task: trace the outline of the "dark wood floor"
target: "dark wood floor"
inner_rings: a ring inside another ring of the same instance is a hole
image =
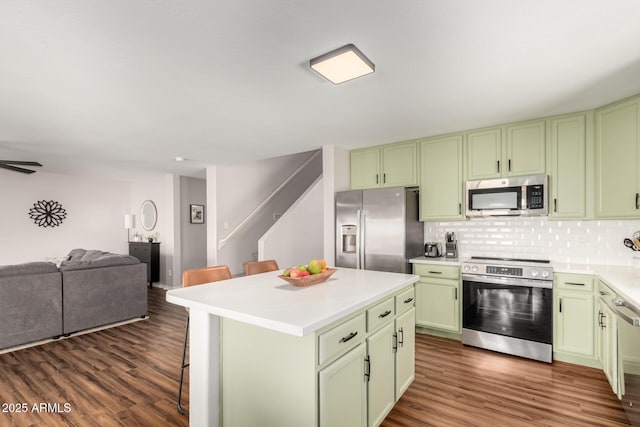
[[[28,413],[0,412],[0,426],[187,426],[188,418],[177,413],[175,406],[184,323],[187,315],[183,308],[166,303],[164,290],[153,288],[149,294],[149,320],[142,321],[14,352],[0,355],[0,402],[5,405],[27,403]],[[416,341],[416,380],[396,405],[382,426],[628,426],[625,416],[601,371],[558,362],[551,365],[462,346],[459,342],[418,334]],[[35,412],[34,404],[49,403],[49,412]],[[188,408],[188,385],[184,390]]]
[[[384,422],[382,427],[413,426],[604,426],[610,427],[629,425],[623,409],[601,370],[560,362],[549,364],[464,346],[458,341],[424,335],[416,335],[416,379],[398,402]]]
[[[187,313],[183,308],[167,303],[163,289],[151,288],[149,294],[148,311],[149,319],[17,351],[0,355],[0,403],[26,403],[29,408],[27,413],[0,413],[0,426],[139,426],[188,426],[188,418],[176,412],[176,401],[184,328]],[[32,412],[33,403],[60,403],[62,413]],[[183,395],[188,402],[188,380]],[[64,403],[69,403],[70,411],[65,413]]]

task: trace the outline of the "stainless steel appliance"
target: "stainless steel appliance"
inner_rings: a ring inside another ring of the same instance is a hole
[[[552,292],[553,270],[548,261],[474,257],[462,264],[463,296],[463,319],[462,340],[464,344],[551,363],[552,359],[553,315],[553,296]]]
[[[429,242],[425,244],[425,251],[424,256],[427,257],[431,258],[440,257],[441,255],[440,244],[435,242]]]
[[[546,175],[528,176],[475,181],[467,181],[465,185],[466,193],[466,216],[469,217],[535,215],[548,215],[548,179]]]
[[[619,358],[619,383],[622,405],[632,426],[640,426],[640,308],[630,303],[623,297],[619,295],[615,295],[612,299],[613,309],[618,317],[617,326],[618,330]]]
[[[335,265],[341,267],[405,273],[410,273],[411,269],[408,259],[424,255],[423,223],[418,221],[418,190],[400,187],[378,189],[345,191],[336,193],[336,254]]]
[[[450,258],[457,258],[458,255],[457,242],[455,235],[452,231],[451,233],[447,232],[445,236],[445,257]]]

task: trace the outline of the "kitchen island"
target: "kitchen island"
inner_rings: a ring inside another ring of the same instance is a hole
[[[167,291],[167,301],[190,308],[190,426],[339,426],[378,425],[414,379],[415,335],[414,284],[419,278],[415,275],[357,270],[340,268],[326,282],[306,287],[295,287],[278,278],[279,271]]]

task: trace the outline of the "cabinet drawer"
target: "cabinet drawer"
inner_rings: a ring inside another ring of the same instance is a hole
[[[318,362],[321,365],[331,358],[352,348],[363,340],[366,334],[366,327],[365,314],[363,313],[358,316],[341,324],[319,336],[319,344],[318,348],[319,353]]]
[[[367,323],[367,332],[371,332],[381,325],[387,322],[395,316],[394,298],[391,297],[369,309],[366,311]]]
[[[413,273],[422,276],[452,279],[459,279],[460,275],[460,266],[451,266],[431,264],[413,264]]]
[[[565,273],[554,273],[554,285],[557,289],[561,289],[579,291],[592,291],[594,284],[594,276],[590,275],[585,275]]]
[[[395,296],[395,308],[396,314],[399,314],[414,306],[415,302],[415,289],[412,285],[410,288],[403,292]]]
[[[146,245],[131,245],[129,251],[130,255],[134,256],[143,262],[149,262],[151,258],[150,246]]]

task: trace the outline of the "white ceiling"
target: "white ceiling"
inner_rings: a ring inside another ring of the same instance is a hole
[[[234,163],[311,150],[330,143],[349,148],[378,144],[588,109],[640,92],[640,3],[636,0],[293,0],[1,0],[0,5],[0,159],[39,160],[46,166],[40,170],[78,174],[108,174],[125,177],[131,171],[173,173],[202,177],[205,165]],[[352,42],[376,64],[376,73],[335,87],[307,67],[310,58]],[[172,161],[175,155],[190,159],[182,164]]]

